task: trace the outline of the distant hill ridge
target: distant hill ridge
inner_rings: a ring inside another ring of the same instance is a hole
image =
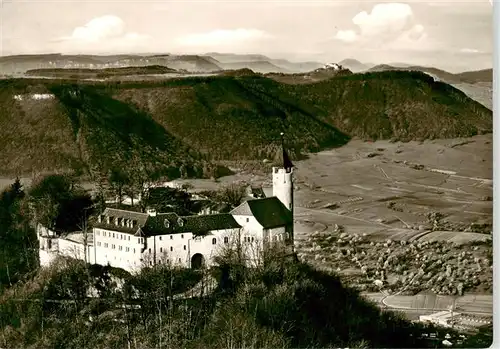
[[[93,77],[97,78],[113,76],[141,75],[148,74],[158,74],[177,73],[178,71],[165,66],[157,65],[149,65],[145,66],[139,66],[111,68],[94,69],[84,68],[54,68],[34,69],[26,71],[26,75],[31,76],[37,76],[68,77],[66,78],[77,77],[82,78],[89,77]]]
[[[89,55],[38,54],[26,55],[0,56],[0,71],[5,75],[17,74],[36,69],[65,68],[82,68],[86,69],[119,68],[131,66],[145,66],[154,65],[167,66],[176,70],[201,73],[219,72],[223,70],[251,69],[256,72],[265,73],[307,73],[324,66],[324,63],[316,62],[292,62],[286,59],[274,59],[261,54],[240,54],[211,52],[206,54],[198,55],[152,54]],[[441,69],[431,67],[413,66],[409,64],[397,62],[386,64],[363,63],[355,59],[347,58],[337,63],[355,73],[370,71],[395,70],[416,70],[433,74],[448,83],[463,83],[492,82],[492,69],[486,69],[455,74],[447,72]]]
[[[289,72],[288,70],[277,66],[268,61],[265,60],[261,61],[238,62],[226,63],[218,63],[224,69],[234,70],[235,69],[250,69],[255,72],[261,73],[276,72],[281,72],[285,73]]]
[[[217,76],[177,78],[156,82],[82,82],[42,79],[13,79],[0,81],[0,167],[4,172],[23,173],[39,170],[71,168],[98,169],[146,167],[152,172],[169,173],[171,177],[188,174],[195,176],[212,171],[214,161],[225,160],[241,161],[273,158],[279,146],[279,132],[285,130],[287,143],[293,158],[327,148],[343,145],[353,136],[368,139],[412,139],[464,137],[492,131],[492,112],[456,89],[419,72],[394,71],[338,76],[305,85],[282,84],[247,69]],[[51,99],[36,100],[28,97],[34,93],[54,95]]]
[[[430,67],[414,66],[400,67],[396,67],[389,65],[384,64],[382,65],[378,65],[368,69],[368,71],[375,72],[379,71],[396,70],[419,71],[431,74],[448,83],[468,83],[473,84],[479,82],[492,82],[493,76],[493,69],[486,69],[475,71],[471,71],[455,74],[436,68]]]
[[[261,54],[243,54],[223,53],[211,52],[204,55],[204,57],[210,57],[218,61],[218,64],[225,69],[240,69],[247,68],[262,73],[291,73],[308,72],[323,66],[323,63],[310,61],[292,62],[286,59],[281,59],[271,58]],[[261,66],[256,65],[256,63],[260,64]]]
[[[445,83],[439,82],[421,72],[389,71],[385,72],[344,75],[307,85],[291,85],[288,89],[288,94],[292,96],[311,113],[320,117],[326,122],[333,125],[349,135],[369,139],[394,138],[404,140],[434,138],[451,138],[467,134],[471,135],[484,132],[492,132],[492,114],[490,110],[468,97],[461,91]]]
[[[164,66],[177,70],[184,70],[192,72],[213,72],[222,70],[215,60],[196,55],[172,55],[168,54],[144,56],[138,55],[111,55],[107,56],[85,55],[72,55],[48,54],[46,55],[32,55],[10,56],[0,57],[0,71],[4,74],[18,74],[23,73],[29,70],[38,69],[68,68],[73,69],[78,68],[91,69],[114,68],[120,68],[132,66],[149,66],[153,65]]]
[[[116,68],[128,66],[162,65],[178,70],[183,70],[202,73],[215,72],[225,69],[239,69],[248,68],[262,73],[275,72],[304,72],[311,71],[324,65],[318,62],[292,62],[285,59],[274,59],[258,54],[231,54],[215,53],[200,55],[178,55],[166,53],[162,54],[139,54],[117,55],[71,55],[55,54],[21,55],[0,57],[0,71],[5,75],[21,74],[28,70],[56,68],[82,68],[89,69]]]
[[[480,70],[464,72],[457,74],[456,75],[460,80],[466,82],[470,83],[487,82],[493,82],[493,69],[483,69],[481,70]]]
[[[436,75],[438,77],[448,83],[463,83],[492,82],[493,70],[491,69],[473,70],[460,73],[451,73],[439,68],[415,65],[399,62],[386,63],[382,64],[364,63],[352,58],[347,58],[337,63],[356,73],[363,72],[383,71],[392,70],[413,70],[420,71]]]
[[[355,59],[348,58],[338,62],[338,64],[343,66],[355,73],[365,71],[372,67],[374,65],[366,64],[365,64]]]

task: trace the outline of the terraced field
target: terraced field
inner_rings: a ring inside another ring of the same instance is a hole
[[[448,223],[464,227],[474,222],[483,223],[492,223],[492,135],[483,135],[466,139],[440,140],[407,143],[380,141],[371,143],[355,140],[343,147],[311,155],[308,159],[296,163],[297,186],[301,188],[295,192],[295,213],[329,226],[342,225],[348,234],[365,234],[375,241],[388,239],[399,240],[417,240],[420,234],[430,230],[428,213],[440,212]],[[423,241],[436,239],[460,242],[484,240],[484,237],[475,234],[450,231],[445,234],[436,233],[429,235],[421,234]]]
[[[433,231],[423,236],[418,239],[420,241],[446,241],[454,243],[461,244],[467,243],[473,241],[486,241],[491,240],[491,236],[484,234],[478,233],[464,232],[442,231]]]
[[[493,295],[483,295],[469,294],[459,297],[444,296],[432,294],[419,294],[412,296],[395,295],[386,297],[382,302],[389,307],[399,309],[403,308],[414,309],[423,309],[432,310],[436,312],[449,309],[452,305],[457,312],[478,313],[492,314],[493,306]]]

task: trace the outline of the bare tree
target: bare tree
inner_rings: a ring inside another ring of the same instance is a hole
[[[237,206],[241,203],[243,199],[246,195],[246,185],[240,184],[231,184],[223,188],[217,193],[217,199],[222,202],[227,204],[233,208]]]
[[[127,175],[123,171],[116,169],[114,169],[109,172],[107,179],[110,186],[114,194],[118,201],[118,205],[122,205],[124,190],[129,182]]]
[[[83,237],[83,248],[84,260],[87,272],[88,273],[89,273],[88,262],[89,264],[88,255],[88,228],[89,228],[87,211],[94,208],[95,204],[87,207],[86,206],[83,210],[83,217],[81,218],[81,222],[78,226],[78,228],[82,231]],[[94,243],[94,250],[95,248],[95,240]],[[94,259],[94,263],[96,262]]]

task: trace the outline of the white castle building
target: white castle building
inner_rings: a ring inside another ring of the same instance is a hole
[[[38,224],[37,231],[40,244],[39,254],[41,266],[47,266],[59,255],[81,259],[93,264],[108,265],[132,272],[140,270],[142,267],[165,263],[187,267],[198,268],[203,265],[210,266],[214,264],[214,257],[218,255],[226,248],[234,248],[237,242],[250,262],[258,260],[262,250],[274,242],[282,242],[293,251],[294,236],[293,229],[293,165],[283,147],[283,166],[272,168],[273,186],[273,196],[265,198],[253,199],[244,202],[229,213],[219,214],[180,216],[174,213],[151,214],[110,208],[106,208],[96,219],[86,237],[83,233],[75,233],[61,236]]]

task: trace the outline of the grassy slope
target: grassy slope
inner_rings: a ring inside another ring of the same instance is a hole
[[[286,85],[258,75],[240,74],[206,77],[180,78],[157,82],[78,83],[44,80],[6,80],[0,83],[0,155],[2,172],[73,167],[82,162],[103,168],[132,166],[131,159],[142,159],[145,167],[174,169],[183,161],[191,162],[199,156],[189,147],[214,159],[236,160],[269,158],[274,156],[279,145],[279,134],[283,129],[287,134],[287,143],[293,154],[318,151],[325,148],[343,145],[351,135],[367,139],[386,138],[412,139],[468,136],[492,130],[492,112],[456,89],[443,83],[434,82],[432,78],[422,73],[397,71],[349,75],[305,85]],[[50,90],[57,99],[40,101],[14,101],[14,94],[45,93]]]

